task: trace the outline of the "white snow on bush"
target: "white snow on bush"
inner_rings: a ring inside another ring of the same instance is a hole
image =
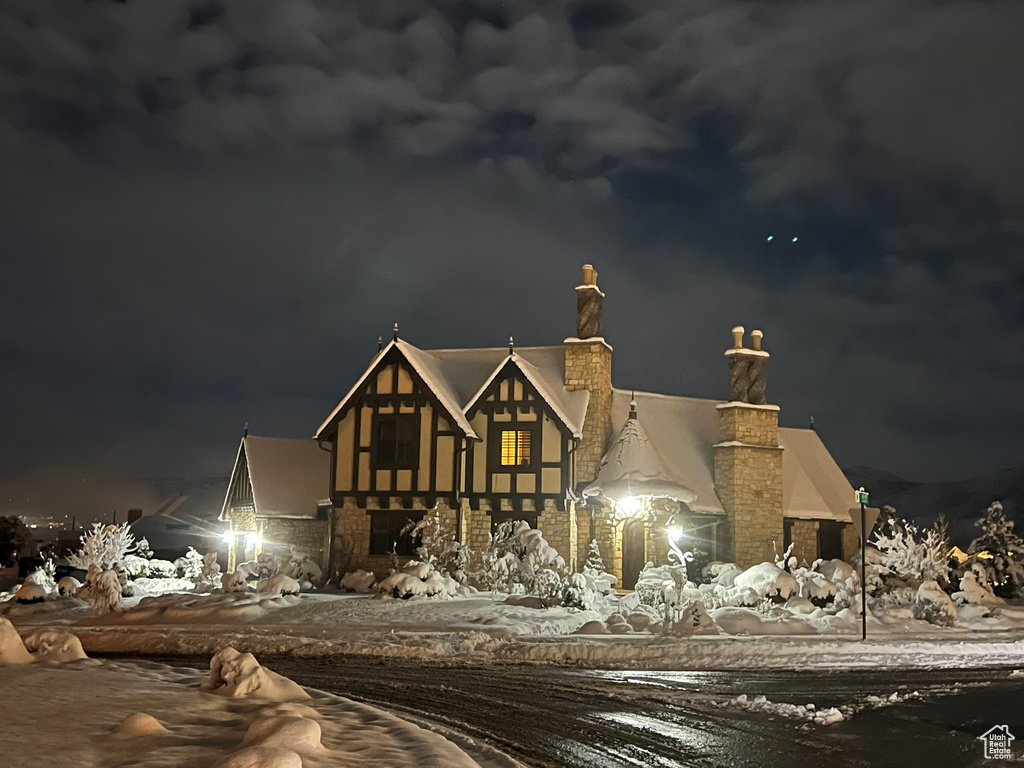
[[[185,593],[193,591],[195,586],[193,582],[185,579],[173,578],[160,578],[142,577],[131,582],[134,589],[134,595],[140,597],[176,593]]]
[[[950,627],[958,624],[958,616],[956,607],[949,595],[944,592],[935,581],[925,581],[920,586],[917,591],[915,600],[911,608],[913,617],[940,626]]]
[[[57,582],[58,594],[62,597],[73,597],[82,584],[77,578],[70,576],[65,576]]]
[[[784,610],[775,610],[765,616],[751,609],[735,607],[722,607],[711,612],[710,616],[723,632],[734,635],[774,635],[815,634],[816,630],[814,626]]]
[[[345,574],[339,583],[343,591],[351,593],[371,593],[376,582],[376,578],[373,572],[364,570],[357,570]]]
[[[221,579],[221,589],[226,593],[235,593],[248,592],[249,588],[247,580],[247,573],[236,570],[223,575]]]
[[[37,584],[25,582],[17,591],[15,595],[15,599],[18,603],[25,604],[37,603],[45,601],[47,594],[45,588]]]
[[[63,663],[87,658],[79,638],[75,635],[65,631],[49,628],[39,628],[27,634],[24,638],[25,648],[34,655],[37,660],[58,663]]]
[[[0,617],[0,664],[24,664],[31,663],[33,659],[26,647],[21,637],[9,620],[4,617]]]
[[[259,583],[258,587],[258,591],[263,594],[276,596],[297,595],[301,593],[301,587],[298,581],[291,577],[283,574],[277,574]]]
[[[735,576],[734,583],[735,587],[752,589],[760,598],[779,598],[784,601],[795,595],[799,594],[800,590],[797,580],[789,573],[779,568],[774,563],[764,562],[750,568]]]
[[[289,679],[262,667],[251,653],[240,653],[233,648],[228,647],[214,655],[211,660],[209,677],[202,688],[212,693],[233,698],[252,697],[283,702],[305,700],[311,698],[302,688]]]

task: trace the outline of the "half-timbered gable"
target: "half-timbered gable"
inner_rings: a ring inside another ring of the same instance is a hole
[[[466,434],[458,417],[452,414],[443,399],[410,359],[409,345],[393,341],[378,357],[318,434],[318,439],[333,444],[331,489],[334,502],[339,507],[344,497],[351,497],[359,507],[365,508],[370,498],[376,506],[387,509],[396,498],[403,509],[413,509],[413,497],[424,497],[429,508],[440,497],[453,504],[460,481],[461,461],[459,457]]]
[[[540,392],[528,364],[516,355],[510,355],[506,362],[498,368],[467,410],[467,416],[479,439],[468,446],[466,457],[466,492],[471,507],[479,508],[481,499],[487,499],[492,510],[508,510],[508,515],[532,518],[551,500],[559,510],[564,510],[566,491],[572,486],[573,476],[570,459],[575,439],[572,428]]]

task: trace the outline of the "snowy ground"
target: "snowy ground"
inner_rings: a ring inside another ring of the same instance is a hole
[[[0,666],[0,720],[5,724],[0,736],[0,765],[31,766],[43,757],[58,758],[63,766],[116,768],[314,768],[330,766],[388,766],[392,768],[510,766],[516,763],[497,752],[472,745],[473,757],[452,740],[376,708],[333,695],[310,690],[311,698],[301,702],[286,702],[260,697],[262,689],[242,698],[231,698],[201,689],[206,673],[145,662],[102,662],[89,659],[62,664],[31,663]]]
[[[83,601],[63,597],[32,605],[0,602],[0,615],[6,615],[24,634],[37,626],[73,626],[87,652],[208,654],[228,645],[254,653],[304,655],[361,654],[480,663],[488,661],[562,663],[592,666],[693,669],[907,666],[1024,667],[1024,629],[1024,607],[1007,605],[996,620],[986,619],[992,629],[940,628],[912,618],[903,608],[869,620],[869,641],[861,643],[857,622],[834,626],[830,633],[785,635],[785,625],[765,625],[763,632],[773,637],[758,636],[759,626],[745,634],[674,638],[648,634],[572,635],[586,623],[601,618],[594,612],[558,608],[540,609],[497,602],[483,593],[469,598],[399,601],[356,595],[321,594],[275,597],[252,594],[174,594],[129,601],[126,613],[92,617]]]

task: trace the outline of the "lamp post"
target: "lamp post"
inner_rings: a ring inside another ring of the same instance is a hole
[[[869,495],[862,485],[856,493],[857,498],[861,511],[861,589],[862,641],[866,639],[866,524],[866,506],[869,500]]]

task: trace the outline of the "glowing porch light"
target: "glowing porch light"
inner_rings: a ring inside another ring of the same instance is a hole
[[[641,499],[633,496],[627,496],[617,502],[616,506],[619,513],[626,516],[634,516],[642,510],[643,504]]]

